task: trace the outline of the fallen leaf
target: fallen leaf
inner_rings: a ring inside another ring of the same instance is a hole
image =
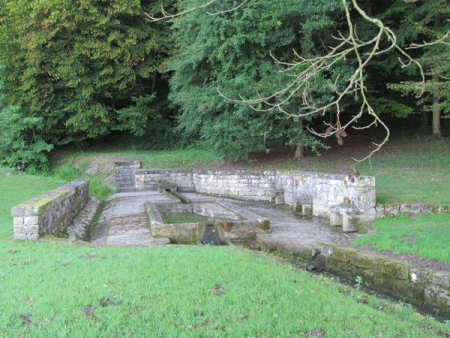
[[[84,310],[81,310],[85,313],[86,317],[92,317],[94,316],[94,312],[96,308],[97,307],[91,306],[87,308],[82,309]]]
[[[307,331],[309,332],[305,333],[305,337],[312,338],[321,338],[325,337],[325,333],[322,331]]]
[[[31,319],[29,315],[23,314],[19,317],[21,318],[23,324],[26,325],[31,324]]]
[[[225,294],[225,292],[221,286],[216,286],[213,288],[213,292],[219,296],[221,296]]]

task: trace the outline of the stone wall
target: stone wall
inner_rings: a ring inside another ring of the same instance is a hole
[[[387,216],[394,217],[398,215],[410,215],[429,214],[446,213],[450,213],[450,205],[446,205],[417,203],[400,203],[395,204],[378,204],[375,208],[375,212],[377,217],[383,217]]]
[[[368,212],[373,213],[375,205],[375,178],[371,177],[347,175],[304,172],[289,174],[277,172],[217,171],[193,172],[189,171],[151,170],[141,170],[136,172],[135,179],[135,189],[140,190],[155,190],[161,182],[171,184],[177,187],[179,191],[195,191],[199,193],[246,200],[275,202],[279,204],[285,203],[293,206],[297,204],[309,204],[313,206],[313,215],[329,219],[331,206],[340,205],[353,209],[356,213],[361,214]]]
[[[359,277],[362,282],[362,286],[367,287],[429,310],[443,317],[450,317],[450,271],[438,271],[427,268],[413,266],[405,262],[384,256],[375,252],[359,251],[351,247],[341,247],[332,243],[319,242],[312,245],[300,245],[287,242],[270,241],[267,236],[261,237],[257,235],[257,240],[263,249],[277,251],[295,257],[297,261],[303,262],[310,269],[326,272],[343,277],[354,282]]]
[[[195,186],[193,180],[193,172],[185,170],[137,170],[135,173],[135,190],[157,190],[161,184],[165,184],[174,185],[178,187],[178,191],[184,192],[191,191],[195,191]]]
[[[234,172],[220,171],[215,172],[209,171],[207,172],[197,172],[193,174],[193,178],[195,190],[199,193],[224,197],[238,198],[242,200],[263,201],[272,201],[276,195],[276,173],[267,171],[263,172],[232,171]]]
[[[47,234],[56,235],[62,233],[75,217],[82,209],[89,199],[89,180],[78,180],[67,184],[29,201],[12,208],[11,211],[14,221],[14,237],[17,239],[37,240],[40,236]]]
[[[329,218],[330,206],[339,205],[350,207],[357,211],[363,213],[368,210],[373,209],[375,205],[375,178],[373,177],[348,175],[304,172],[293,174],[277,174],[277,189],[284,191],[284,195],[285,203],[292,205],[295,203],[308,203],[313,205],[313,215],[321,217]]]

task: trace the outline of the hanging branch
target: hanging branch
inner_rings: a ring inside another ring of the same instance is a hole
[[[310,58],[303,57],[294,51],[296,61],[290,62],[283,62],[271,55],[275,62],[286,68],[282,71],[292,75],[293,79],[280,90],[268,96],[257,95],[255,99],[248,99],[241,97],[237,99],[229,98],[219,91],[220,95],[230,101],[249,104],[254,111],[265,112],[276,110],[289,117],[305,117],[313,115],[324,114],[331,109],[335,110],[337,119],[335,124],[325,123],[327,127],[325,134],[310,128],[307,129],[314,135],[324,138],[336,135],[339,145],[343,143],[342,137],[346,137],[345,129],[351,126],[355,129],[366,129],[380,124],[386,131],[386,137],[379,143],[374,143],[375,149],[362,159],[353,158],[354,162],[353,168],[360,163],[369,159],[388,141],[390,134],[389,129],[372,107],[366,95],[367,90],[364,81],[364,73],[367,66],[375,56],[394,50],[398,52],[404,60],[398,59],[403,68],[413,64],[418,67],[422,79],[420,96],[425,90],[425,76],[421,65],[399,46],[394,33],[378,19],[368,16],[359,6],[356,0],[342,1],[348,31],[346,35],[339,32],[337,37],[332,37],[338,42],[336,46],[330,47],[328,53],[321,56]],[[308,100],[308,96],[312,80],[321,73],[332,70],[337,64],[351,57],[357,60],[357,67],[351,76],[345,80],[345,87],[339,91],[338,87],[339,75],[330,87],[335,96],[331,102],[318,106]],[[378,28],[376,35],[365,41],[361,40],[358,36],[350,14],[350,4],[364,19]],[[351,95],[362,100],[358,113],[351,118],[347,123],[342,124],[340,118],[342,99]],[[284,108],[296,93],[303,93],[302,97],[301,112],[294,113],[288,111]],[[352,126],[364,114],[372,115],[373,121],[366,126],[360,127]],[[381,43],[385,38],[389,43],[386,47],[382,47]]]
[[[350,126],[355,129],[367,129],[373,126],[381,125],[386,130],[386,137],[379,143],[374,143],[375,149],[362,159],[353,158],[354,162],[353,168],[360,163],[369,159],[388,141],[390,134],[389,129],[372,107],[367,97],[364,76],[366,68],[373,58],[379,55],[394,51],[400,54],[398,60],[402,68],[414,65],[419,69],[421,78],[419,96],[423,94],[425,87],[425,76],[421,64],[407,53],[406,49],[418,48],[438,43],[450,44],[445,39],[449,37],[450,31],[440,39],[434,42],[421,44],[413,44],[408,48],[404,49],[398,45],[396,36],[393,31],[380,20],[369,16],[358,4],[356,0],[342,0],[342,4],[345,14],[345,19],[348,31],[345,35],[340,32],[333,38],[337,41],[337,45],[329,48],[327,54],[318,57],[306,58],[293,51],[296,61],[288,62],[278,60],[274,55],[270,54],[276,64],[283,66],[284,70],[293,79],[281,89],[268,96],[257,94],[255,98],[251,99],[240,96],[236,99],[231,98],[218,91],[221,96],[232,102],[248,104],[252,109],[259,112],[278,111],[287,116],[302,118],[313,115],[324,114],[330,110],[336,111],[336,124],[323,122],[327,127],[325,134],[310,128],[307,129],[314,135],[324,138],[336,135],[338,139],[346,136],[345,130]],[[310,90],[312,81],[320,74],[331,70],[347,58],[357,59],[357,67],[351,76],[345,80],[344,89],[338,90],[339,75],[330,87],[335,97],[330,103],[318,106],[310,98],[311,94]],[[359,38],[350,14],[352,8],[366,21],[377,27],[377,33],[371,38],[364,41]],[[341,105],[344,98],[352,95],[361,102],[358,112],[347,123],[342,124],[340,119]],[[184,14],[213,5],[218,0],[211,0],[202,4],[174,14],[167,13],[162,7],[160,18],[146,13],[148,20],[154,22],[167,19],[181,18]],[[299,92],[302,100],[300,112],[295,113],[287,111],[286,106]],[[362,127],[353,126],[364,113],[374,118],[372,122]],[[237,6],[223,11],[208,12],[209,15],[218,15],[236,10],[250,1],[242,0]],[[388,41],[387,47],[381,45],[384,40]]]
[[[189,8],[186,10],[173,14],[166,12],[162,4],[161,5],[161,17],[156,17],[152,14],[145,13],[148,21],[153,22],[157,22],[162,20],[173,19],[179,18],[188,13],[197,10],[208,7],[218,2],[216,0],[211,0],[203,4]],[[234,11],[246,4],[250,0],[244,0],[238,4],[238,5],[226,10],[220,11],[217,10],[213,12],[208,12],[208,15],[218,15]]]

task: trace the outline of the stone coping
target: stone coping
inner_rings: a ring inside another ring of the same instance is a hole
[[[58,235],[72,222],[76,215],[78,215],[89,199],[89,180],[76,180],[16,206],[11,209],[14,225],[14,235],[16,239],[22,239],[37,240],[40,236],[45,234]]]
[[[89,183],[89,180],[76,180],[55,189],[49,192],[34,198],[28,201],[15,206],[11,209],[11,213],[13,217],[20,216],[36,216],[41,215],[47,211],[53,205],[58,204],[72,195],[76,193],[76,188],[80,187]]]

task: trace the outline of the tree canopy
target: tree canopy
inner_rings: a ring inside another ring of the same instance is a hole
[[[338,24],[333,19],[339,12],[339,1],[323,1],[315,2],[294,0],[280,1],[263,0],[248,3],[238,9],[219,15],[208,15],[209,11],[225,11],[230,7],[226,1],[211,8],[197,10],[188,13],[174,23],[174,36],[177,43],[177,48],[171,66],[173,75],[170,81],[171,89],[170,99],[180,107],[179,128],[188,138],[200,138],[216,151],[228,158],[237,159],[245,156],[251,150],[268,148],[272,145],[281,143],[309,145],[315,148],[321,144],[303,128],[302,119],[280,115],[276,112],[261,112],[244,105],[225,98],[254,97],[258,95],[264,96],[280,89],[289,81],[291,75],[282,71],[283,67],[274,63],[270,53],[281,59],[293,59],[293,50],[310,55],[323,52],[323,43],[330,39],[329,31]],[[330,94],[326,91],[327,80],[317,75],[314,95],[316,100],[322,100]],[[288,109],[296,111],[300,108],[301,94],[299,97],[290,101]],[[188,7],[200,5],[203,1],[186,1],[182,3]]]
[[[340,0],[261,0],[257,1],[175,0],[154,1],[146,0],[84,1],[54,0],[45,1],[1,0],[0,5],[0,69],[3,81],[0,85],[0,121],[3,127],[0,131],[0,159],[7,164],[22,167],[46,167],[46,154],[55,146],[103,137],[113,132],[120,132],[154,140],[175,126],[180,144],[204,143],[227,159],[245,158],[249,152],[288,145],[316,149],[322,146],[321,138],[336,135],[338,144],[342,144],[351,127],[364,128],[377,124],[385,127],[388,139],[389,129],[384,122],[386,117],[412,119],[419,114],[423,117],[433,116],[433,133],[439,137],[441,133],[441,117],[446,117],[450,109],[449,61],[450,12],[445,0],[406,1]],[[367,125],[358,124],[366,116],[373,118]],[[421,94],[419,101],[413,97]]]
[[[9,124],[15,121],[29,121],[21,130],[20,144],[29,150],[35,144],[41,144],[35,151],[48,150],[54,145],[101,137],[115,130],[126,130],[142,136],[153,117],[160,113],[151,108],[155,97],[154,74],[162,70],[162,63],[170,52],[171,40],[167,33],[166,24],[150,25],[144,20],[144,11],[150,8],[139,0],[95,1],[85,1],[53,0],[49,1],[5,0],[1,9],[1,27],[0,36],[2,47],[0,63],[4,65],[3,71],[5,99],[3,105],[17,108],[5,110],[2,114],[2,124],[9,126],[2,137],[18,139],[10,130],[17,127]],[[20,152],[17,145],[10,148],[5,155]],[[30,162],[25,158],[12,161],[25,166]]]

